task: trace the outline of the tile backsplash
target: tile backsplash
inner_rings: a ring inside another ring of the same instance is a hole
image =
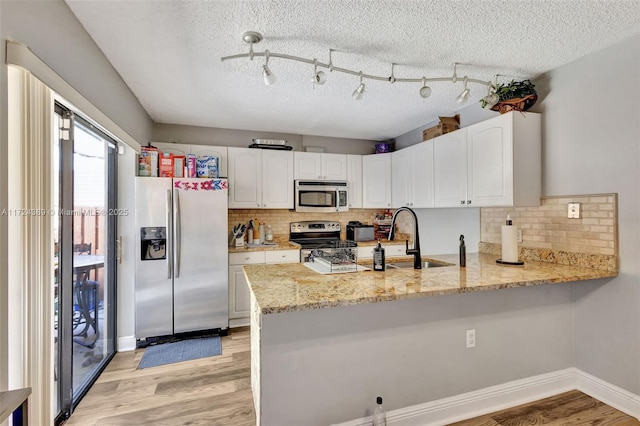
[[[236,223],[247,223],[251,219],[256,219],[266,225],[271,225],[274,235],[288,235],[290,222],[314,220],[328,220],[341,222],[342,231],[341,236],[342,240],[346,238],[346,226],[349,221],[359,221],[366,224],[373,224],[376,213],[385,210],[377,209],[351,209],[347,212],[328,213],[305,213],[292,211],[285,209],[228,209],[228,222],[230,231]]]
[[[514,225],[522,230],[523,240],[519,246],[560,251],[614,256],[618,256],[617,219],[617,194],[606,194],[542,197],[541,206],[533,207],[480,208],[481,232],[480,241],[501,244],[501,227],[505,222],[508,213],[511,217]],[[579,219],[567,219],[568,205],[571,201],[580,203],[581,213]]]

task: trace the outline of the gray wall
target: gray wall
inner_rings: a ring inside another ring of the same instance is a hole
[[[62,0],[45,1],[0,1],[0,39],[2,43],[0,50],[0,141],[0,210],[7,207],[8,180],[7,171],[7,70],[5,65],[5,41],[10,40],[25,44],[67,82],[137,141],[144,144],[151,139],[152,121],[134,96]],[[6,314],[8,288],[7,253],[11,248],[7,246],[7,216],[0,216],[0,388],[5,389],[8,381],[7,330],[9,319]]]
[[[550,72],[543,83],[552,89],[536,107],[543,115],[543,195],[617,192],[619,196],[619,238],[620,276],[608,283],[598,281],[574,285],[575,313],[576,367],[595,376],[636,394],[640,394],[640,237],[639,229],[640,207],[640,36],[628,40]]]
[[[620,275],[615,279],[573,284],[573,294],[575,317],[575,327],[567,338],[575,338],[574,366],[586,372],[635,394],[640,394],[640,267],[638,260],[640,255],[640,125],[640,37],[635,37],[556,69],[534,80],[540,100],[531,110],[542,113],[543,129],[543,196],[617,192],[619,196],[619,241]],[[462,127],[490,118],[496,113],[473,104],[460,111]],[[431,122],[395,138],[397,148],[411,145],[422,141],[422,130],[436,123]]]
[[[262,425],[309,425],[332,424],[370,415],[376,396],[383,396],[385,409],[393,410],[536,375],[568,368],[573,365],[573,338],[572,283],[462,294],[287,313],[262,316],[261,341],[261,357],[263,368],[261,372]],[[465,348],[466,329],[476,329],[476,348]]]
[[[325,152],[348,154],[371,154],[375,152],[375,141],[357,139],[337,138],[293,134],[264,132],[243,130],[203,127],[158,123],[153,128],[152,141],[157,142],[172,142],[188,144],[245,147],[252,143],[252,139],[283,139],[287,141],[287,145],[292,146],[295,151],[304,151],[306,147],[323,147]]]

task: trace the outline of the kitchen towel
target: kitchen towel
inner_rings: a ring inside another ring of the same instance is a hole
[[[174,363],[207,357],[216,356],[221,354],[221,344],[219,336],[191,339],[175,342],[160,344],[147,347],[138,366],[139,369]]]

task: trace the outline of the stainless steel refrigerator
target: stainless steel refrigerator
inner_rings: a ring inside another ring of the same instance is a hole
[[[205,179],[137,177],[135,182],[137,243],[135,293],[136,339],[213,329],[228,330],[228,269],[227,228],[228,185],[226,179]]]

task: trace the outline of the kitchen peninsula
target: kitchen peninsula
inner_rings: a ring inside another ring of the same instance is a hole
[[[514,347],[499,348],[499,357],[477,357],[485,349],[477,348],[471,353],[464,347],[463,334],[474,316],[489,315],[500,317],[501,312],[485,312],[486,304],[475,302],[477,297],[496,298],[500,311],[523,313],[528,323],[548,325],[550,346],[573,318],[555,305],[569,304],[571,299],[539,302],[539,298],[527,300],[521,296],[532,290],[515,288],[616,277],[615,271],[527,261],[524,266],[502,266],[495,263],[498,256],[480,253],[467,255],[467,268],[457,267],[457,255],[429,256],[433,260],[453,265],[420,270],[408,269],[389,269],[382,273],[372,271],[324,275],[314,273],[301,264],[271,265],[250,265],[243,267],[251,290],[252,384],[258,424],[269,425],[332,424],[370,415],[376,395],[384,396],[387,409],[405,407],[476,389],[474,382],[489,374],[494,363],[519,362],[532,352],[548,362],[556,351],[551,347],[535,347],[526,340],[517,341],[518,332],[527,332],[515,321],[497,321],[495,328],[502,333],[514,333]],[[508,367],[489,378],[496,384],[520,378],[510,376]],[[525,369],[533,375],[543,373],[533,364]],[[566,368],[566,360],[557,359],[558,369]],[[463,293],[475,292],[484,293],[471,298]],[[468,369],[481,369],[471,376]],[[521,292],[518,297],[511,297],[514,292]]]

